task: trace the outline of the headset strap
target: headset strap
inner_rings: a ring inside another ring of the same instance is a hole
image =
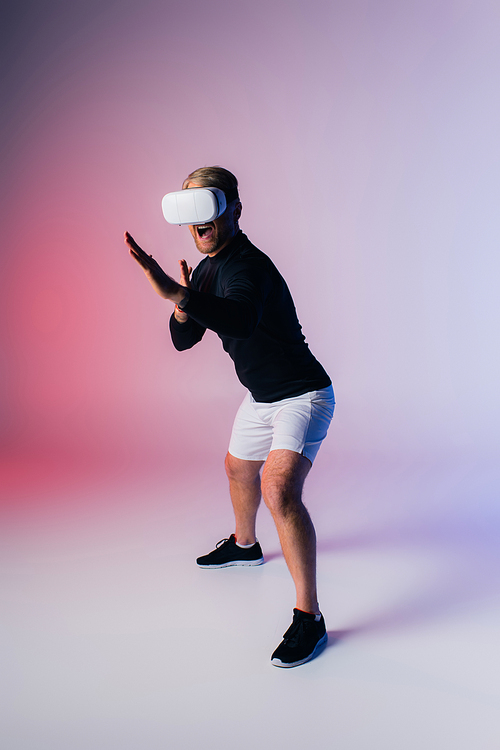
[[[239,200],[238,188],[236,187],[235,187],[228,190],[224,190],[225,195],[227,204],[229,204],[235,200]]]

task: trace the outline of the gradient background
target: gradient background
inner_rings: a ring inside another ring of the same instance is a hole
[[[487,546],[489,560],[498,541],[498,456],[500,424],[499,272],[500,124],[500,6],[492,0],[339,0],[226,2],[90,0],[19,2],[4,7],[2,24],[1,279],[1,423],[4,530],[11,543],[7,563],[37,542],[40,555],[52,545],[69,545],[75,522],[93,505],[135,519],[137,495],[130,488],[154,487],[152,505],[176,518],[179,493],[225,487],[221,464],[233,416],[243,392],[216,336],[208,334],[194,350],[178,355],[168,339],[169,305],[154,294],[122,244],[125,229],[174,276],[181,256],[194,266],[201,259],[186,228],[167,226],[159,208],[163,193],[180,188],[184,176],[201,165],[222,164],[238,176],[243,207],[242,229],[276,263],[290,286],[309,345],[332,376],[338,404],[331,433],[318,459],[317,494],[332,480],[346,504],[336,510],[338,524],[353,524],[360,509],[367,524],[396,515],[410,526],[429,510],[422,527],[456,542],[456,551],[468,538],[471,561]],[[492,567],[481,561],[470,592]],[[450,514],[460,522],[455,538],[446,522]],[[58,520],[47,538],[47,518]]]

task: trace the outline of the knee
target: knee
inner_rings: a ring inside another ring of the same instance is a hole
[[[302,500],[302,491],[305,479],[311,467],[310,461],[301,455],[289,450],[272,450],[264,467],[262,475],[262,495],[267,506],[275,518],[279,516],[284,517],[292,515],[302,515],[306,512]]]
[[[294,483],[289,481],[284,477],[266,477],[262,483],[262,493],[264,501],[273,516],[286,517],[301,512],[302,504],[301,495]]]
[[[235,481],[236,477],[238,474],[237,467],[231,454],[227,453],[225,460],[225,469],[227,477],[231,481]]]
[[[228,479],[232,482],[236,482],[244,484],[254,484],[260,481],[259,471],[262,462],[248,461],[234,457],[228,452],[225,459],[225,468]]]

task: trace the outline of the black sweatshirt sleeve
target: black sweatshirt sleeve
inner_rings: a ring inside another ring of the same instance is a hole
[[[191,290],[188,302],[182,308],[200,328],[212,330],[220,335],[236,339],[247,339],[252,335],[261,319],[265,300],[272,288],[270,277],[263,268],[249,263],[242,262],[237,264],[231,264],[230,272],[221,275],[221,289],[223,296]]]
[[[204,334],[206,329],[190,318],[184,323],[179,323],[175,318],[174,312],[172,313],[169,324],[172,341],[176,350],[183,351],[191,348],[200,341]]]

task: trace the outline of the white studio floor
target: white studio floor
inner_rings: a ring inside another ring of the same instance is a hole
[[[294,592],[269,513],[262,507],[258,533],[268,562],[261,567],[200,571],[193,561],[234,530],[222,467],[209,474],[188,475],[172,487],[166,479],[133,477],[74,484],[72,489],[21,495],[2,523],[0,596],[2,600],[0,746],[6,750],[172,750],[331,747],[345,750],[500,750],[500,599],[498,479],[492,467],[475,461],[412,461],[388,463],[364,459],[332,463],[325,457],[309,476],[305,499],[318,531],[320,601],[330,635],[329,646],[317,660],[296,669],[276,669],[269,657],[291,621]]]

